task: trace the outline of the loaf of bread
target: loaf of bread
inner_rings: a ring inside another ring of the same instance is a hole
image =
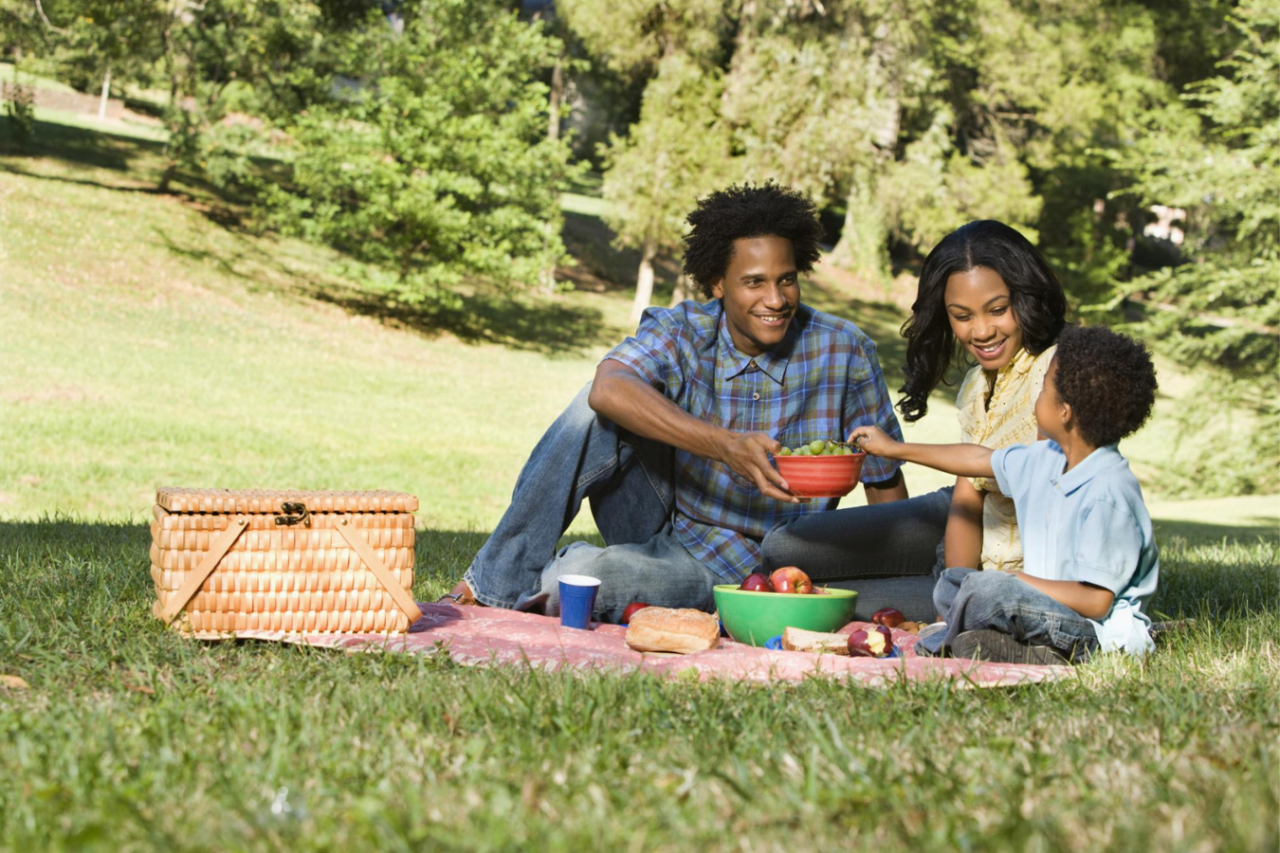
[[[627,645],[638,652],[669,652],[688,654],[707,650],[717,647],[719,639],[719,621],[715,615],[692,609],[677,609],[652,606],[641,609],[632,615],[625,637]]]
[[[791,627],[786,627],[782,635],[781,645],[783,649],[791,651],[820,652],[848,656],[848,636],[843,634],[815,632]]]

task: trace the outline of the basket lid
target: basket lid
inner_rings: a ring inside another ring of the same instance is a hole
[[[203,489],[172,487],[162,487],[157,490],[156,504],[169,512],[230,513],[247,514],[262,513],[279,514],[284,512],[283,503],[303,503],[309,512],[332,512],[343,513],[366,512],[415,512],[418,508],[417,497],[409,494],[383,490],[359,491],[281,490],[257,489]]]

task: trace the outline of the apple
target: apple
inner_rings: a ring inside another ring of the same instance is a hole
[[[875,612],[872,616],[872,623],[890,628],[896,628],[902,625],[906,621],[904,615],[897,608],[887,607]]]
[[[894,649],[889,629],[882,625],[877,625],[867,628],[861,628],[854,631],[849,635],[848,648],[850,656],[882,658],[892,653]]]
[[[770,575],[769,580],[776,592],[781,593],[810,594],[813,590],[813,585],[808,575],[797,567],[791,566],[777,569]]]
[[[647,603],[637,601],[627,606],[623,612],[620,624],[629,624],[633,616],[636,612],[649,606]]]
[[[768,577],[761,573],[757,572],[749,575],[744,579],[739,588],[742,590],[760,592],[775,592],[775,589]]]

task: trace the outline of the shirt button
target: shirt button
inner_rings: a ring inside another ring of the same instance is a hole
[[[752,399],[753,401],[757,401],[760,399],[760,395],[758,392],[752,394]]]

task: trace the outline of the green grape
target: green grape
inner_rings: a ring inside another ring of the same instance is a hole
[[[792,455],[792,451],[788,448],[784,446],[776,455],[779,456],[788,456]]]
[[[808,447],[813,455],[818,455],[822,453],[826,446],[825,440],[819,439],[815,439],[809,443]]]
[[[809,446],[804,446],[799,451],[798,455],[805,456],[811,456],[814,454]]]

